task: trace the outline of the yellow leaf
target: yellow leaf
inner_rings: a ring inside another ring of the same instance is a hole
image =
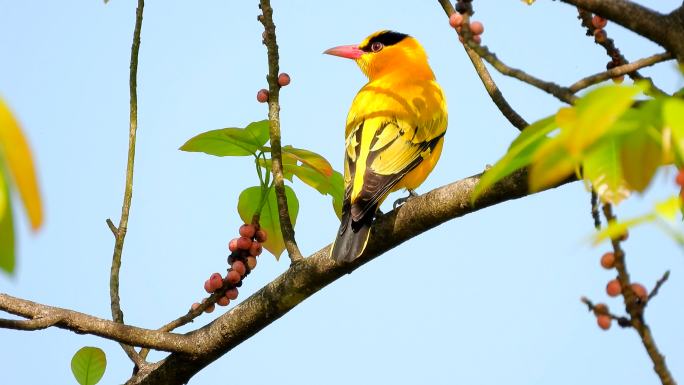
[[[18,123],[7,106],[1,98],[0,101],[0,156],[4,158],[4,163],[19,194],[23,203],[33,230],[37,230],[41,226],[43,219],[42,207],[38,185],[30,150],[28,143],[22,133]]]
[[[543,144],[539,150],[535,153],[535,158],[531,166],[529,181],[530,191],[538,191],[551,186],[571,176],[577,167],[577,162],[575,162],[561,142],[557,140],[553,140]]]
[[[681,207],[681,199],[677,196],[673,196],[662,202],[658,202],[655,207],[655,212],[661,216],[672,221],[674,221]]]

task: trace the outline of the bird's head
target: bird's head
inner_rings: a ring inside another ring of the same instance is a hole
[[[416,39],[408,35],[393,31],[384,30],[373,33],[363,40],[360,44],[340,46],[328,49],[323,53],[355,60],[365,75],[371,80],[376,79],[390,73],[397,73],[406,76],[434,79],[434,75],[429,67],[425,51]]]

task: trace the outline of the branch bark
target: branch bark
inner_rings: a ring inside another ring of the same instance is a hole
[[[329,245],[291,267],[287,271],[227,313],[204,327],[190,334],[204,350],[196,355],[172,354],[162,361],[135,374],[126,385],[159,384],[185,384],[196,373],[285,314],[301,302],[327,285],[404,242],[448,220],[466,215],[499,203],[529,195],[527,181],[527,172],[523,170],[510,176],[483,194],[479,200],[471,205],[470,196],[481,175],[473,176],[436,189],[412,199],[398,209],[379,218],[373,225],[369,243],[363,255],[350,264],[338,263],[329,258]],[[562,185],[575,179],[567,179]]]

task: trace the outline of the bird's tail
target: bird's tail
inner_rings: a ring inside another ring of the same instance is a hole
[[[359,257],[364,250],[369,239],[370,229],[375,213],[375,207],[366,211],[359,221],[355,221],[352,217],[350,207],[343,207],[343,213],[340,226],[336,239],[333,244],[331,250],[331,256],[334,260],[339,261],[350,262]]]

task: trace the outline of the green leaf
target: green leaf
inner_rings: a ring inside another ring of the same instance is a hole
[[[74,376],[80,385],[93,385],[98,383],[104,374],[106,367],[106,357],[104,352],[100,349],[96,347],[83,347],[75,353],[71,361],[71,368]]]
[[[630,188],[639,192],[643,192],[650,183],[658,168],[662,163],[663,157],[661,145],[658,141],[658,134],[654,128],[650,127],[644,127],[640,130],[635,131],[628,135],[624,136],[620,148],[620,156],[623,176]]]
[[[191,152],[203,152],[210,155],[219,156],[240,156],[255,155],[258,151],[262,150],[269,138],[269,120],[264,120],[251,123],[245,128],[229,128],[207,131],[196,136],[187,141],[179,150]]]
[[[285,245],[280,225],[278,211],[278,207],[274,188],[270,188],[260,216],[260,225],[268,234],[268,240],[262,245],[278,259],[285,249]],[[253,215],[255,214],[261,201],[261,186],[256,186],[245,189],[240,195],[238,202],[238,212],[242,220],[246,223],[250,223]],[[286,197],[288,204],[288,209],[293,228],[295,225],[299,208],[299,202],[294,192],[289,186],[285,186]]]
[[[622,171],[619,154],[619,145],[616,138],[611,138],[600,145],[594,148],[585,156],[583,164],[584,178],[592,184],[594,190],[602,201],[616,205],[629,196],[630,192],[626,185],[622,175]]]
[[[663,119],[665,127],[671,134],[672,141],[671,145],[674,151],[676,161],[679,167],[684,166],[684,101],[674,98],[669,98],[664,103],[662,111]]]
[[[538,148],[549,139],[547,135],[557,129],[557,125],[554,116],[551,116],[534,123],[523,130],[521,134],[512,142],[507,153],[493,166],[484,173],[479,182],[475,187],[471,200],[473,201],[494,184],[515,171],[530,164]]]
[[[283,177],[288,180],[292,181],[293,174],[290,168],[291,165],[296,165],[296,160],[287,157],[283,157]],[[257,161],[260,166],[270,171],[272,170],[272,159],[266,159],[258,158]]]
[[[300,166],[293,165],[289,166],[289,170],[303,182],[312,187],[322,194],[331,196],[333,200],[333,208],[338,218],[341,218],[341,212],[344,189],[342,176],[339,172],[335,171],[329,177],[323,175],[318,171],[305,164]]]
[[[535,152],[533,162],[530,169],[529,182],[530,191],[538,191],[551,186],[571,176],[576,170],[578,165],[560,141],[556,140],[546,142]]]
[[[579,99],[575,105],[575,119],[570,130],[564,127],[562,139],[570,154],[576,156],[593,144],[596,140],[604,135],[618,119],[633,103],[633,98],[645,89],[645,84],[636,84],[631,86],[612,85],[595,89]]]
[[[11,204],[11,198],[4,174],[0,167],[0,201],[5,202],[5,208],[0,216],[0,269],[9,274],[13,274],[15,266],[15,240],[13,224],[13,218]]]
[[[307,165],[316,170],[325,176],[332,176],[334,170],[331,165],[323,156],[308,150],[295,148],[290,145],[282,147],[282,152],[283,158],[290,157]]]

